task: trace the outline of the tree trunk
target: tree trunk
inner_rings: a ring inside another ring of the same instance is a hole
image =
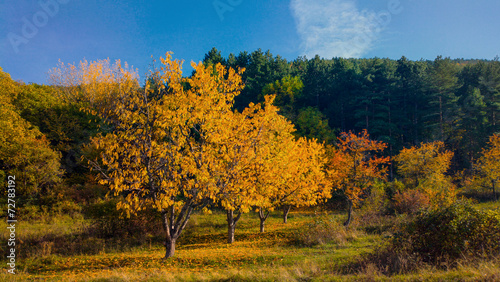
[[[174,206],[170,207],[168,211],[163,209],[162,213],[163,217],[163,225],[165,233],[165,240],[164,244],[166,249],[164,260],[174,256],[175,252],[175,244],[177,239],[180,234],[180,232],[176,232],[175,227],[173,224],[175,216],[175,211]]]
[[[260,219],[260,233],[264,233],[265,229],[265,219],[261,218]]]
[[[495,202],[496,200],[497,202],[498,198],[496,191],[496,186],[495,188],[496,184],[496,181],[494,180],[492,180],[492,189]]]
[[[265,222],[269,215],[269,211],[265,214],[264,215],[264,210],[261,208],[259,208],[259,212],[258,213],[260,221],[260,232],[263,233],[265,229]]]
[[[473,144],[472,135],[469,135],[469,148],[468,152],[469,158],[469,164],[473,164],[473,151],[472,153]]]
[[[286,225],[287,221],[287,218],[291,208],[291,205],[286,205],[288,206],[284,206],[283,209],[283,221]]]
[[[165,233],[165,245],[166,251],[164,259],[167,259],[174,256],[175,252],[175,247],[176,241],[187,224],[193,210],[193,206],[189,204],[185,204],[182,208],[177,215],[173,206],[167,209],[162,209],[163,222],[163,226]]]
[[[239,219],[241,215],[241,213],[240,211],[236,217],[234,217],[234,211],[232,210],[228,210],[227,212],[228,232],[228,243],[232,243],[236,240],[235,239],[234,237],[236,224]]]
[[[174,256],[175,250],[175,244],[177,239],[171,239],[167,237],[165,242],[166,252],[164,259],[166,259]]]
[[[344,226],[347,227],[348,227],[351,222],[352,216],[352,211],[353,205],[351,200],[347,200],[348,204],[348,217],[346,221],[344,222]]]
[[[389,163],[390,170],[389,171],[389,179],[391,183],[394,179],[394,177],[393,170],[394,172],[393,163],[393,150],[392,145],[393,144],[389,145]]]
[[[228,210],[230,211],[227,211],[228,232],[228,243],[233,243],[235,239],[234,238],[235,229],[234,218],[233,210]]]
[[[319,109],[320,108],[319,99],[319,90],[317,90],[316,99],[317,97],[317,108]]]

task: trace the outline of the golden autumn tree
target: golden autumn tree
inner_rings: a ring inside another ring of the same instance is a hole
[[[225,121],[224,129],[226,133],[225,142],[215,142],[214,146],[218,149],[214,152],[219,152],[213,162],[211,172],[212,178],[217,179],[216,184],[219,190],[217,200],[227,210],[228,236],[228,243],[234,242],[234,236],[236,225],[242,214],[248,212],[255,206],[262,206],[275,190],[275,186],[269,184],[274,175],[270,173],[271,167],[276,165],[272,163],[274,146],[279,142],[283,141],[284,135],[293,138],[290,129],[292,125],[277,113],[278,109],[272,105],[274,96],[266,96],[264,104],[251,104],[240,113],[236,112],[232,113],[232,118]],[[221,131],[220,137],[225,136]]]
[[[313,202],[312,196],[306,199],[307,195],[316,195],[317,188],[312,183],[321,179],[318,175],[308,171],[321,170],[321,165],[312,167],[318,163],[307,161],[308,156],[305,150],[313,147],[312,143],[302,141],[298,143],[294,140],[292,124],[282,116],[278,114],[278,108],[272,105],[274,96],[266,96],[263,104],[251,104],[240,113],[236,112],[229,114],[227,119],[220,122],[224,123],[217,135],[220,139],[214,140],[213,144],[216,154],[210,166],[210,174],[218,189],[217,201],[226,209],[228,229],[228,243],[234,242],[235,231],[236,225],[242,214],[248,212],[254,207],[258,207],[261,221],[261,228],[263,232],[265,219],[269,216],[269,211],[273,209],[295,193],[303,193],[302,198],[309,203]],[[293,187],[285,192],[285,181],[289,181],[287,187]],[[322,147],[315,143],[317,152]],[[297,177],[292,180],[292,175]],[[289,175],[286,179],[283,175]]]
[[[428,143],[423,143],[418,147],[404,148],[394,159],[397,164],[397,168],[398,174],[402,176],[407,187],[414,189],[418,189],[425,193],[429,198],[434,206],[451,203],[455,199],[456,193],[450,179],[446,174],[450,166],[452,158],[454,154],[450,151],[445,149],[444,143],[439,141]]]
[[[291,207],[313,206],[330,197],[332,188],[330,181],[326,176],[326,166],[328,161],[325,152],[324,145],[319,143],[314,139],[301,138],[297,140],[297,149],[291,152],[289,165],[295,163],[291,169],[290,178],[284,182],[284,189],[281,189],[278,198],[283,208],[283,222],[287,223],[287,217]]]
[[[476,164],[476,168],[479,173],[479,177],[481,177],[491,184],[491,187],[493,194],[495,200],[499,200],[496,191],[496,187],[500,179],[500,134],[495,134],[489,137],[488,148],[483,149],[481,156],[478,160]]]
[[[130,96],[139,89],[138,75],[136,70],[129,67],[126,63],[122,65],[120,59],[113,63],[108,59],[89,62],[86,60],[81,61],[78,65],[69,64],[65,65],[63,62],[59,62],[59,66],[53,69],[49,73],[49,79],[58,89],[59,98],[66,102],[81,106],[84,111],[112,121],[117,118],[113,109],[121,103],[126,103]]]
[[[254,202],[260,221],[260,231],[264,232],[265,222],[270,212],[279,207],[288,207],[287,212],[290,206],[303,206],[316,204],[319,199],[326,197],[330,188],[325,182],[325,178],[322,170],[325,162],[322,144],[318,144],[315,140],[309,140],[302,138],[295,140],[293,124],[282,116],[277,114],[280,109],[270,104],[272,100],[267,96],[265,107],[262,117],[269,117],[260,123],[263,129],[255,150],[257,157],[250,175],[251,185],[255,187],[256,191],[254,198]]]
[[[368,139],[369,135],[366,130],[359,134],[355,134],[351,132],[341,134],[338,138],[338,148],[334,149],[329,160],[329,165],[328,176],[334,188],[342,192],[347,201],[348,207],[348,217],[344,224],[345,226],[349,225],[352,219],[352,211],[353,207],[357,207],[362,202],[363,198],[367,191],[374,183],[376,179],[385,178],[387,169],[385,165],[389,163],[389,158],[383,157],[378,157],[371,154],[374,152],[379,152],[384,150],[387,146],[385,143]]]
[[[260,123],[262,127],[262,133],[254,149],[257,157],[251,172],[250,184],[255,190],[253,204],[256,208],[260,221],[260,231],[264,231],[265,220],[269,217],[269,211],[274,209],[272,202],[279,190],[279,185],[282,181],[283,175],[290,173],[285,166],[287,163],[291,147],[294,143],[294,138],[292,134],[294,130],[293,125],[283,116],[278,114],[279,109],[273,105],[275,96],[265,96],[266,101],[264,110],[260,116]]]
[[[227,142],[225,122],[233,118],[231,109],[234,97],[239,94],[243,86],[240,75],[232,69],[227,70],[219,64],[216,72],[209,71],[201,64],[192,64],[195,71],[191,78],[182,78],[181,61],[172,60],[171,53],[167,53],[166,58],[161,58],[162,65],[161,70],[152,72],[144,88],[139,88],[135,74],[118,63],[110,66],[106,61],[101,61],[89,63],[83,62],[80,67],[63,65],[52,72],[55,81],[59,81],[62,90],[68,99],[84,100],[87,110],[103,118],[112,129],[111,133],[99,135],[92,139],[92,146],[99,155],[88,160],[93,169],[100,172],[101,183],[107,185],[113,194],[121,197],[119,207],[130,213],[151,207],[161,212],[165,233],[166,259],[174,255],[176,242],[187,223],[194,209],[203,207],[218,197],[217,180],[212,177],[216,165],[217,147],[212,144]]]
[[[293,125],[285,118],[277,113],[279,109],[273,105],[269,104],[265,108],[274,115],[273,123],[268,123],[268,127],[255,150],[259,157],[253,170],[253,181],[252,185],[256,187],[256,196],[258,200],[254,203],[260,220],[260,232],[264,231],[265,222],[269,215],[269,211],[274,209],[271,203],[279,188],[278,184],[283,175],[288,173],[285,167],[287,156],[293,143],[294,139],[292,134],[294,130]],[[267,102],[269,96],[265,96]]]
[[[324,171],[327,160],[325,154],[323,145],[312,139],[300,138],[297,140],[292,140],[288,142],[279,142],[277,150],[279,153],[278,157],[273,162],[271,173],[274,177],[269,179],[273,181],[268,185],[277,187],[270,193],[264,190],[264,195],[267,195],[267,200],[263,206],[266,210],[271,211],[279,207],[283,207],[283,222],[287,223],[288,214],[292,206],[299,207],[316,205],[321,201],[331,196],[331,186]],[[260,213],[261,223],[261,232],[264,229],[262,216]]]
[[[218,139],[214,139],[212,143],[213,153],[212,158],[208,167],[210,177],[214,180],[214,185],[217,190],[214,200],[226,209],[228,232],[227,240],[229,244],[234,242],[235,230],[238,221],[243,213],[249,212],[256,200],[255,193],[255,188],[252,184],[259,156],[256,152],[256,148],[265,134],[267,130],[265,122],[269,119],[265,111],[260,104],[251,104],[241,113],[236,111],[228,113],[226,119],[218,121],[223,124],[216,135]],[[270,105],[267,101],[266,105]]]

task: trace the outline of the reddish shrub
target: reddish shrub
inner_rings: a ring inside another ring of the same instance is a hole
[[[418,190],[413,189],[402,192],[397,191],[393,198],[394,200],[393,207],[396,212],[401,213],[414,214],[422,208],[428,207],[430,204],[430,200],[428,196],[424,193]]]

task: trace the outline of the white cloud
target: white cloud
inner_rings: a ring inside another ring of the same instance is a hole
[[[308,57],[313,57],[317,54],[324,58],[341,57],[361,57],[372,48],[384,25],[378,21],[377,13],[365,10],[361,11],[357,8],[353,0],[291,0],[291,8],[296,24],[297,31],[302,40],[302,51]]]

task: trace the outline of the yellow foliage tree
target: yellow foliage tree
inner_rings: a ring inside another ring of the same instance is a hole
[[[172,60],[171,53],[167,53],[166,58],[161,58],[162,65],[161,70],[152,72],[144,88],[139,88],[135,73],[121,67],[120,62],[110,66],[109,61],[84,62],[78,67],[72,65],[64,66],[63,64],[52,72],[53,80],[59,82],[63,96],[67,99],[83,100],[86,110],[96,114],[107,122],[114,132],[92,138],[92,147],[98,151],[98,156],[89,160],[92,168],[100,172],[101,183],[108,185],[113,194],[122,196],[119,207],[129,212],[134,212],[151,206],[161,212],[166,236],[165,244],[166,248],[165,258],[173,257],[175,250],[175,244],[195,208],[200,208],[217,199],[218,193],[217,179],[212,178],[217,154],[214,144],[227,141],[226,121],[231,120],[233,113],[231,109],[234,97],[239,94],[243,86],[239,73],[231,69],[227,70],[219,64],[215,73],[206,69],[202,64],[191,64],[195,70],[193,77],[182,78],[181,61]]]
[[[493,194],[495,200],[498,200],[496,189],[497,184],[500,180],[500,134],[496,134],[489,137],[488,149],[483,149],[481,156],[476,163],[476,167],[479,172],[480,176],[486,180],[490,183]]]
[[[271,210],[280,206],[283,208],[283,222],[287,224],[287,218],[291,207],[312,206],[331,196],[331,185],[327,178],[324,170],[327,162],[323,145],[314,140],[309,140],[305,138],[300,138],[287,143],[283,142],[279,145],[284,147],[281,151],[279,161],[275,161],[273,166],[274,170],[276,191],[268,195],[269,199],[265,209]]]
[[[115,104],[123,103],[139,88],[137,71],[134,70],[125,63],[123,67],[119,59],[113,65],[110,59],[88,62],[87,60],[81,61],[78,65],[68,64],[66,65],[60,61],[59,66],[49,71],[49,79],[53,85],[58,86],[58,92],[62,100],[69,103],[81,105],[84,110],[100,117],[114,119],[112,110]]]
[[[431,205],[436,206],[443,204],[448,204],[453,202],[456,196],[456,192],[450,179],[446,174],[450,166],[453,152],[446,150],[443,142],[439,141],[429,143],[421,143],[420,147],[404,148],[394,159],[397,163],[397,171],[404,179],[404,183],[409,187],[419,189],[425,193],[431,201]]]
[[[255,149],[256,157],[249,184],[255,187],[254,205],[257,209],[260,221],[260,231],[264,232],[265,222],[270,212],[282,205],[286,211],[283,218],[286,219],[290,206],[299,206],[314,205],[321,199],[329,196],[330,187],[326,183],[323,171],[325,160],[322,144],[318,144],[315,140],[309,140],[302,138],[295,140],[293,133],[295,129],[289,121],[278,113],[279,109],[271,104],[273,99],[266,96],[266,103],[259,122],[263,130]]]
[[[214,153],[214,157],[209,167],[209,171],[211,178],[215,180],[215,184],[218,189],[216,199],[227,211],[228,234],[228,243],[233,243],[236,225],[242,214],[250,211],[251,207],[255,205],[260,200],[256,193],[255,179],[258,177],[256,173],[263,159],[263,153],[262,149],[267,150],[263,141],[269,133],[269,125],[278,115],[269,110],[271,106],[269,97],[267,97],[263,108],[261,104],[251,104],[242,113],[236,112],[228,113],[227,119],[219,121],[224,124],[216,135],[219,139],[213,140]]]
[[[293,175],[298,170],[292,171],[290,154],[292,147],[285,149],[288,144],[294,144],[293,125],[282,116],[278,114],[278,108],[272,105],[274,96],[266,96],[263,104],[251,104],[242,113],[234,112],[224,127],[227,137],[221,131],[217,136],[225,136],[226,142],[214,143],[219,153],[213,162],[212,167],[216,168],[211,171],[212,178],[216,179],[219,192],[218,200],[227,211],[228,233],[228,243],[234,242],[234,233],[236,225],[242,213],[248,212],[254,207],[259,207],[259,214],[261,218],[261,228],[263,232],[264,222],[269,213],[264,216],[264,210],[272,210],[277,204],[281,204],[277,199],[284,180],[283,175]],[[297,166],[295,160],[292,165]],[[310,189],[315,189],[311,185]]]

